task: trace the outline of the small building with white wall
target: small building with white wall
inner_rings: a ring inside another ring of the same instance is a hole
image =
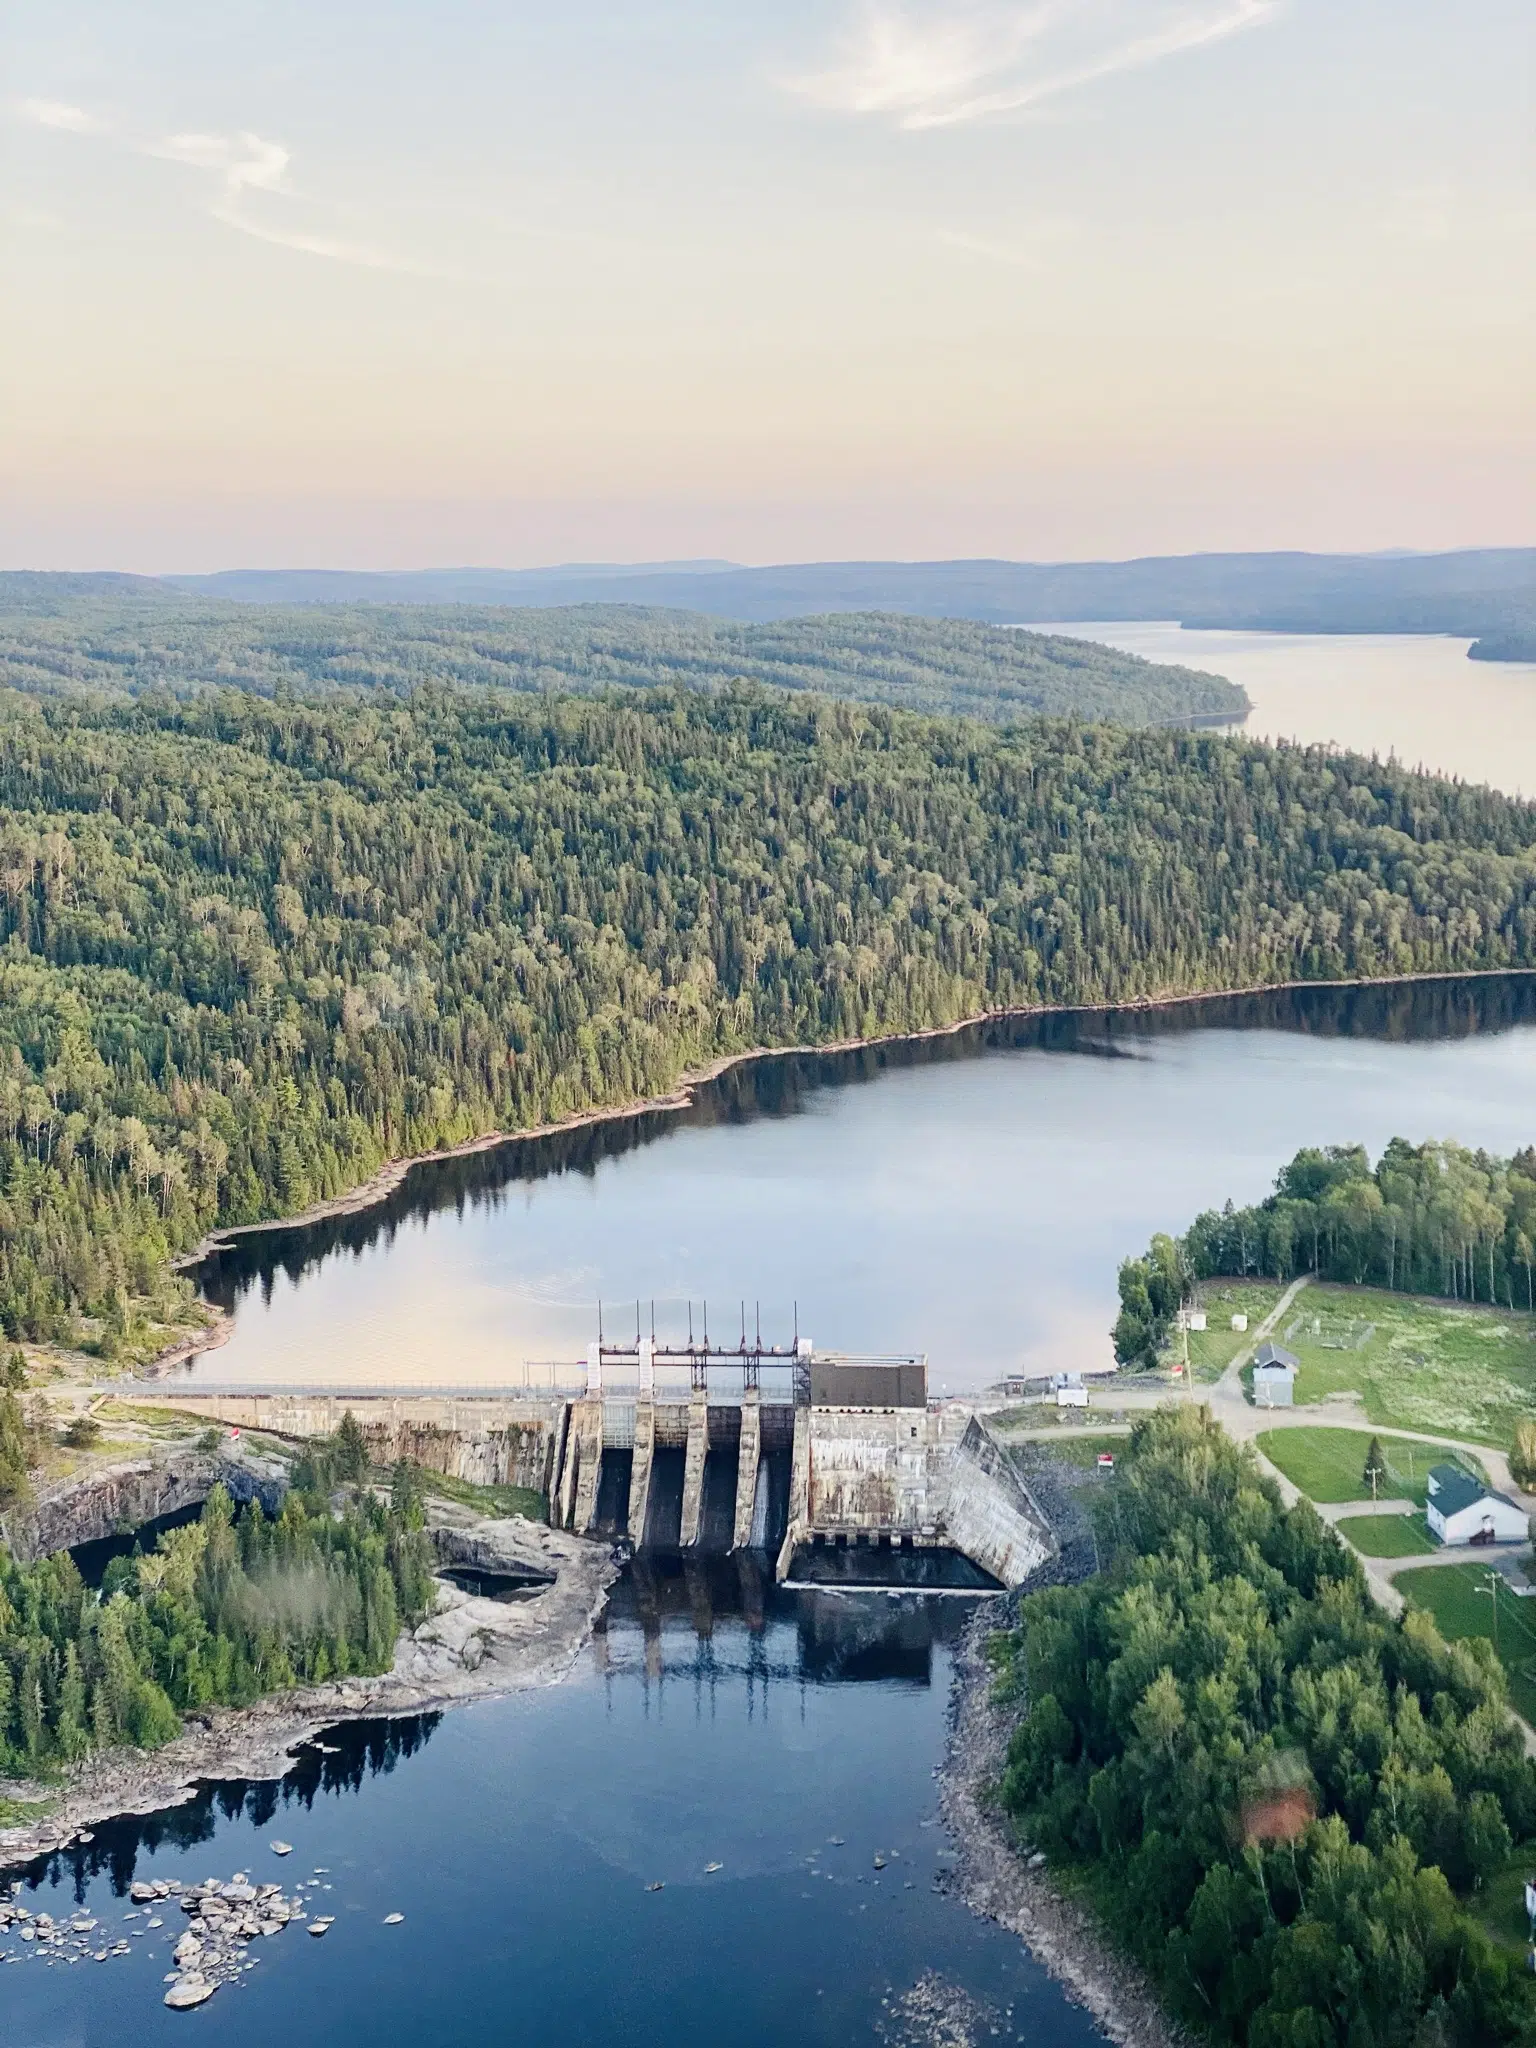
[[[1426,1483],[1426,1519],[1431,1532],[1448,1546],[1528,1540],[1529,1517],[1504,1496],[1488,1488],[1459,1467],[1441,1463],[1431,1468]]]
[[[1292,1354],[1267,1339],[1259,1348],[1255,1356],[1252,1375],[1254,1405],[1261,1408],[1292,1407],[1294,1403],[1294,1384],[1299,1368],[1299,1360]]]

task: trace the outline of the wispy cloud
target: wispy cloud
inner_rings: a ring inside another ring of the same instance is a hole
[[[1076,224],[1069,219],[1035,221],[1003,238],[964,230],[940,229],[937,236],[940,243],[960,253],[988,263],[1021,269],[1038,270],[1046,268],[1053,252],[1077,234]]]
[[[39,126],[83,134],[100,132],[106,126],[101,120],[84,109],[70,104],[41,98],[31,98],[23,101],[20,110],[24,118]]]
[[[844,34],[835,59],[821,70],[788,81],[790,88],[814,103],[845,114],[885,116],[910,129],[959,124],[1034,108],[1055,96],[1113,74],[1138,69],[1259,26],[1274,17],[1285,0],[863,0],[857,17]]]
[[[355,267],[429,275],[424,266],[395,253],[298,227],[273,212],[254,213],[249,202],[252,195],[274,196],[292,202],[303,198],[289,183],[291,153],[285,145],[248,131],[232,136],[188,132],[170,136],[149,147],[148,154],[210,174],[218,183],[206,210],[220,223],[262,242]]]
[[[423,275],[444,274],[396,253],[294,224],[293,207],[313,204],[290,183],[291,150],[282,143],[245,130],[233,135],[189,131],[145,139],[119,133],[105,119],[81,108],[49,100],[31,99],[21,102],[21,115],[35,124],[82,135],[110,137],[133,154],[180,165],[206,179],[204,211],[222,225],[267,244],[358,267]]]

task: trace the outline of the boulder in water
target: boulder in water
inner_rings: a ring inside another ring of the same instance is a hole
[[[164,1999],[165,2005],[176,2010],[191,2009],[207,2001],[217,1988],[215,1984],[202,1976],[189,1974],[177,1980],[166,1993]]]

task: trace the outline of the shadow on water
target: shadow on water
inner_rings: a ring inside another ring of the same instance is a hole
[[[136,1552],[153,1553],[161,1535],[196,1522],[203,1512],[203,1503],[199,1501],[118,1533],[76,1545],[68,1551],[85,1584],[92,1589],[100,1588],[108,1566],[116,1557],[132,1557]]]
[[[1069,1011],[991,1020],[942,1036],[837,1052],[767,1055],[746,1061],[695,1090],[686,1108],[648,1111],[537,1137],[511,1139],[488,1150],[416,1165],[387,1199],[365,1210],[302,1225],[277,1225],[234,1240],[205,1259],[192,1273],[207,1299],[230,1311],[253,1287],[269,1294],[279,1273],[294,1281],[332,1255],[360,1252],[441,1211],[501,1206],[510,1190],[559,1174],[593,1175],[602,1163],[680,1130],[795,1116],[823,1089],[872,1082],[888,1072],[971,1060],[1001,1051],[1034,1050],[1099,1058],[1135,1058],[1151,1038],[1203,1030],[1275,1030],[1319,1037],[1364,1038],[1395,1042],[1447,1040],[1506,1031],[1536,1022],[1536,975],[1514,974],[1354,987],[1326,985],[1110,1011]]]
[[[858,1684],[927,1689],[944,1678],[935,1659],[957,1641],[974,1603],[960,1599],[927,1599],[921,1595],[785,1589],[775,1583],[771,1561],[752,1553],[710,1557],[675,1552],[638,1556],[617,1580],[594,1630],[593,1655],[598,1674],[610,1681],[628,1674],[647,1684],[667,1680],[746,1681],[740,1699],[749,1714],[771,1688]],[[442,1718],[441,1714],[340,1724],[298,1750],[291,1769],[283,1779],[206,1784],[190,1802],[147,1815],[128,1815],[96,1824],[92,1838],[40,1859],[21,1874],[27,1890],[59,1886],[83,1904],[91,1883],[105,1879],[114,1895],[125,1896],[141,1862],[162,1849],[185,1850],[213,1840],[222,1823],[243,1821],[264,1832],[286,1812],[312,1809],[320,1799],[359,1795],[371,1779],[392,1773],[429,1743]]]
[[[805,1685],[877,1683],[927,1687],[934,1682],[934,1651],[957,1641],[974,1604],[970,1599],[924,1597],[921,1591],[789,1588],[776,1584],[771,1559],[753,1551],[724,1556],[673,1552],[639,1553],[615,1585],[595,1636],[599,1668],[608,1673],[639,1669],[648,1679],[744,1676],[755,1681]]]

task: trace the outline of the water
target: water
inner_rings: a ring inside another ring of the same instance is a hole
[[[99,1827],[93,1843],[50,1861],[24,1902],[58,1917],[83,1902],[99,1922],[98,1942],[143,1924],[123,1919],[132,1878],[233,1876],[292,1883],[323,1867],[310,1910],[337,1916],[323,1942],[297,1928],[252,1946],[260,1965],[192,2022],[161,2005],[170,1946],[186,1922],[171,1905],[162,1930],[133,1938],[133,1954],[100,1964],[0,1966],[0,2036],[18,2048],[102,2048],[176,2040],[211,2024],[225,2048],[321,2048],[370,2039],[437,2048],[509,2039],[749,2048],[936,2039],[908,2031],[891,2010],[926,1971],[963,1990],[974,2039],[1079,2048],[1100,2038],[1011,1938],[933,1889],[949,1846],[934,1817],[931,1769],[942,1752],[952,1647],[970,1602],[833,1593],[791,1594],[727,1564],[632,1575],[617,1587],[605,1627],[569,1685],[418,1722],[338,1731],[281,1786],[224,1787],[181,1810]],[[282,1862],[265,1845],[279,1836],[294,1846]]]
[[[1405,766],[1419,766],[1528,797],[1536,795],[1536,664],[1468,661],[1469,640],[1427,635],[1315,635],[1188,629],[1166,622],[1079,622],[1032,628],[1095,641],[1157,661],[1215,671],[1246,688],[1254,708],[1243,730],[1255,736],[1327,743],[1365,753],[1394,754]]]
[[[734,1071],[681,1116],[653,1115],[419,1168],[387,1205],[319,1226],[245,1238],[206,1267],[207,1292],[236,1313],[232,1341],[198,1361],[187,1377],[220,1383],[485,1384],[518,1381],[527,1361],[583,1358],[604,1298],[611,1333],[640,1297],[662,1331],[685,1332],[685,1302],[709,1302],[712,1335],[736,1335],[743,1296],[750,1329],[761,1300],[764,1339],[799,1329],[825,1347],[928,1352],[934,1386],[973,1390],[1007,1371],[1107,1367],[1118,1260],[1209,1206],[1258,1198],[1300,1144],[1450,1137],[1505,1153],[1536,1140],[1529,1104],[1536,1073],[1536,980],[1516,978],[1371,991],[1314,990],[1137,1013],[1035,1020],[877,1052],[767,1060]]]
[[[395,1728],[343,1731],[281,1786],[223,1788],[174,1813],[113,1823],[36,1875],[31,1905],[60,1913],[79,1900],[115,1935],[133,1876],[294,1878],[323,1866],[311,1907],[338,1916],[323,1942],[290,1929],[210,2011],[230,2046],[383,2038],[442,2048],[505,2036],[646,2044],[1012,2040],[1075,2048],[1098,2037],[1014,1941],[933,1888],[949,1852],[932,1807],[957,1635],[970,1597],[778,1590],[751,1560],[642,1559],[618,1586],[605,1625],[567,1686]],[[712,1297],[758,1296],[828,1344],[930,1349],[937,1377],[977,1382],[1005,1365],[1085,1364],[1105,1355],[1117,1257],[1207,1204],[1256,1196],[1299,1143],[1443,1134],[1506,1151],[1526,1142],[1536,1048],[1536,980],[1519,977],[1370,991],[1320,989],[1117,1016],[1069,1016],[990,1027],[918,1046],[761,1062],[724,1077],[682,1117],[654,1115],[420,1168],[380,1210],[244,1240],[206,1268],[208,1291],[235,1310],[235,1338],[198,1370],[221,1378],[506,1379],[511,1362],[584,1349],[598,1294]],[[169,2040],[194,2024],[160,2005],[176,1912],[108,1963],[0,1965],[0,2036],[39,2048]],[[909,2028],[898,2008],[929,1971],[963,2010],[962,2032]],[[295,1845],[283,1864],[264,1846],[278,1834]]]

